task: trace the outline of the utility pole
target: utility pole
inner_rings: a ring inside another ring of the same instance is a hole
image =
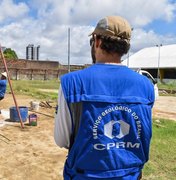
[[[130,58],[129,60],[130,54],[130,49],[128,50],[127,59],[127,67],[129,67],[129,66],[130,61],[129,63]],[[131,32],[135,29],[132,27],[131,30]]]
[[[155,46],[158,47],[158,64],[157,77],[158,81],[160,77],[160,70],[159,72],[160,64],[160,47],[163,45],[161,44]]]
[[[127,67],[129,67],[129,52],[128,50],[127,59]]]

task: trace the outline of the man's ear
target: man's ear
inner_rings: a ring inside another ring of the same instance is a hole
[[[95,47],[98,48],[101,44],[101,39],[99,39],[95,38]]]

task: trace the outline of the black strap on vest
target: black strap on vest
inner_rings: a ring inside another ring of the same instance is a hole
[[[74,124],[73,123],[74,128],[73,126],[73,131],[70,138],[70,144],[69,151],[70,151],[72,146],[73,146],[75,138],[77,134],[80,124],[80,120],[82,112],[82,102],[77,102],[79,103],[70,103],[69,106],[71,114],[72,119]]]

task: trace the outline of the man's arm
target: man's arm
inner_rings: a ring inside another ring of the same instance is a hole
[[[70,140],[72,125],[71,117],[69,109],[63,93],[61,85],[60,86],[60,87],[58,95],[58,106],[57,113],[55,117],[54,137],[56,143],[59,147],[63,147],[68,149],[70,145]]]

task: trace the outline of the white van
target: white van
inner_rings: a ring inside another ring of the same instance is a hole
[[[157,87],[157,82],[152,75],[148,72],[144,70],[139,70],[135,71],[142,75],[146,76],[152,83],[154,85],[155,95],[155,100],[157,100],[159,96],[158,85]]]

